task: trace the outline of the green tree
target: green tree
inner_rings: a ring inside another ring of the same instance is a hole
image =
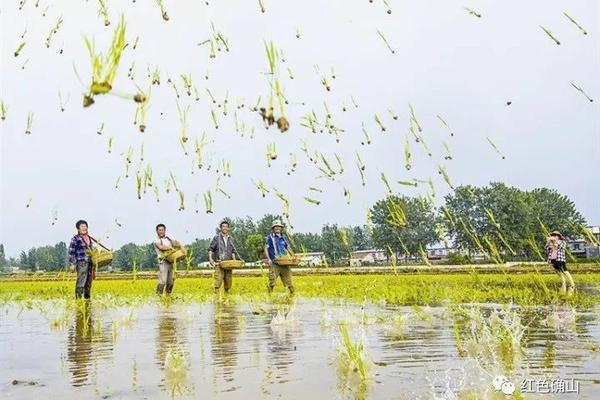
[[[235,244],[240,257],[245,260],[251,258],[251,251],[246,245],[248,237],[256,233],[257,228],[254,222],[251,217],[247,216],[244,218],[237,218],[231,221],[230,228],[230,233],[234,238]]]
[[[372,220],[375,226],[373,231],[372,240],[375,247],[392,251],[396,255],[419,255],[421,248],[424,252],[428,246],[439,241],[439,237],[435,229],[437,219],[432,202],[422,197],[410,197],[398,195],[392,195],[375,203],[371,210]]]
[[[131,271],[133,268],[134,260],[139,267],[140,261],[140,256],[137,245],[133,243],[129,243],[124,245],[116,251],[114,252],[112,266],[120,270],[127,271]]]
[[[325,224],[322,228],[321,234],[322,250],[329,261],[334,264],[339,263],[341,259],[348,258],[352,247],[352,239],[351,234],[348,233],[352,231],[346,228],[340,228],[335,224]],[[345,232],[348,244],[346,245],[343,240],[343,232]]]
[[[0,270],[5,270],[8,266],[8,262],[5,255],[4,245],[1,242],[0,244]]]
[[[352,228],[352,240],[353,250],[370,250],[373,246],[370,230],[367,226],[356,226]]]
[[[250,235],[246,238],[245,247],[247,249],[248,255],[246,258],[242,257],[245,260],[251,261],[255,261],[260,260],[264,258],[264,248],[265,238],[260,234],[255,233]]]

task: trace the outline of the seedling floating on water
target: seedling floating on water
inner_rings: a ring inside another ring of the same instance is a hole
[[[392,54],[395,54],[395,50],[391,47],[385,36],[383,34],[378,28],[377,31],[378,34]]]

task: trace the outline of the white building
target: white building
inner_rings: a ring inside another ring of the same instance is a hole
[[[311,267],[319,267],[323,265],[324,252],[308,252],[306,253],[296,253],[297,258],[298,256],[300,266]]]
[[[368,250],[361,250],[353,251],[351,255],[350,266],[359,266],[365,264],[371,264],[384,263],[388,260],[384,250],[370,249]]]

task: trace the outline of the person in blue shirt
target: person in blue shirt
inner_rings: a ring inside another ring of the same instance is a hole
[[[294,294],[294,288],[292,282],[291,266],[280,266],[275,263],[275,259],[277,256],[286,255],[295,256],[287,238],[283,233],[283,226],[280,220],[275,220],[272,225],[272,232],[265,238],[265,247],[264,249],[267,260],[269,261],[268,288],[269,293],[272,293],[275,284],[278,277],[280,277],[285,287],[287,287],[291,294]]]

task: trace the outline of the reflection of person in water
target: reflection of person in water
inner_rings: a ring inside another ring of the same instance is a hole
[[[234,304],[228,304],[218,303],[214,305],[214,321],[211,334],[212,340],[211,351],[215,366],[226,382],[234,382],[233,372],[237,364],[237,344],[239,329],[238,313]]]
[[[294,363],[294,354],[296,350],[293,339],[297,339],[301,336],[302,332],[297,325],[270,325],[272,317],[270,315],[266,326],[268,327],[270,336],[267,346],[267,350],[268,354],[267,359],[269,364],[275,371],[274,377],[277,383],[286,383],[288,380],[289,366]]]
[[[179,328],[177,319],[171,310],[161,310],[158,316],[158,320],[156,340],[156,363],[161,369],[164,368],[165,358],[169,349],[176,345]]]
[[[67,343],[67,358],[69,365],[69,369],[72,375],[72,385],[76,387],[85,385],[93,359],[106,352],[112,352],[112,342],[110,337],[106,334],[94,331],[94,321],[92,315],[92,305],[88,302],[77,303],[75,315],[75,323],[69,329]]]
[[[89,302],[85,302],[77,305],[75,319],[75,324],[69,328],[68,338],[67,357],[70,364],[69,369],[72,375],[72,385],[76,387],[84,385],[86,382],[89,368],[91,364],[92,346],[92,323],[91,306]]]

